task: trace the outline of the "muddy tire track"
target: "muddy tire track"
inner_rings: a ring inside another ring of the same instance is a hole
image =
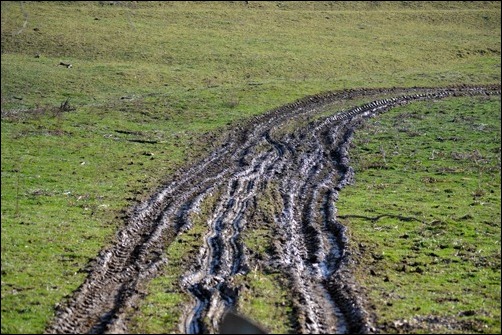
[[[354,173],[349,164],[349,146],[354,132],[365,120],[398,106],[421,100],[439,99],[452,96],[500,95],[500,85],[486,86],[460,86],[440,88],[406,88],[345,90],[310,96],[268,112],[230,131],[222,145],[198,163],[177,172],[172,181],[146,201],[131,210],[123,228],[118,232],[112,245],[104,250],[91,265],[87,279],[72,296],[57,309],[55,317],[46,329],[46,333],[127,333],[127,313],[144,295],[142,289],[168,261],[164,251],[177,235],[192,228],[191,214],[200,210],[200,203],[213,194],[218,194],[214,210],[207,219],[208,228],[198,255],[181,280],[180,286],[193,297],[179,326],[182,333],[217,333],[219,322],[224,312],[237,304],[240,288],[233,283],[235,275],[249,272],[249,256],[241,237],[247,226],[253,206],[270,184],[278,185],[281,203],[274,215],[274,232],[276,236],[270,264],[288,278],[294,306],[297,333],[366,333],[372,331],[371,319],[364,308],[364,300],[350,274],[350,256],[345,228],[337,219],[336,203],[341,189],[352,182]],[[321,117],[315,117],[337,102],[362,98],[368,99],[369,103]]]

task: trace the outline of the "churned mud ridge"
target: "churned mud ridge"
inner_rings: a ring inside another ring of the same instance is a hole
[[[197,256],[181,279],[180,286],[193,297],[179,325],[181,333],[217,333],[219,322],[225,311],[237,305],[240,288],[234,284],[234,276],[249,272],[249,255],[242,241],[242,234],[252,217],[250,212],[270,184],[278,188],[280,205],[274,207],[274,246],[269,265],[282,272],[288,279],[294,307],[296,333],[372,333],[371,319],[364,308],[363,298],[350,274],[350,256],[345,228],[337,219],[336,203],[341,189],[352,182],[354,173],[349,164],[349,146],[354,132],[364,121],[397,106],[419,100],[438,99],[453,96],[500,95],[500,85],[485,86],[461,86],[441,88],[406,88],[345,90],[310,96],[273,110],[231,130],[223,144],[198,163],[177,172],[172,180],[149,199],[131,210],[124,227],[118,232],[112,245],[102,251],[90,268],[88,277],[72,297],[58,307],[55,318],[46,329],[46,333],[127,333],[127,312],[144,297],[143,286],[158,274],[160,268],[169,262],[165,253],[166,247],[181,233],[192,229],[191,214],[198,212],[203,201],[214,194],[218,195],[212,212],[207,218],[207,232]],[[317,117],[336,102],[367,97],[371,102],[323,117]]]

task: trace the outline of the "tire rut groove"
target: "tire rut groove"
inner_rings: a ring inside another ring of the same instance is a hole
[[[207,220],[207,231],[197,260],[184,275],[180,285],[191,295],[192,301],[180,323],[180,331],[188,333],[218,332],[218,323],[225,311],[236,306],[239,296],[239,288],[233,284],[233,276],[249,271],[246,248],[241,239],[252,210],[268,185],[277,184],[283,206],[276,206],[274,231],[278,235],[275,241],[272,266],[288,277],[293,298],[296,332],[335,333],[363,333],[372,331],[371,321],[364,307],[364,302],[350,273],[350,256],[347,251],[348,239],[344,227],[337,219],[336,203],[341,189],[352,182],[354,173],[349,164],[349,146],[354,132],[365,120],[395,107],[422,100],[432,100],[456,96],[500,95],[500,85],[465,86],[442,88],[419,88],[362,89],[329,92],[307,97],[275,109],[231,130],[222,146],[194,165],[178,170],[170,184],[164,186],[148,200],[131,209],[124,227],[116,235],[114,243],[102,251],[94,262],[87,278],[75,293],[57,309],[55,317],[46,329],[46,333],[126,333],[128,308],[135,306],[144,295],[142,288],[167,262],[165,250],[178,234],[192,227],[191,214],[199,211],[201,202],[218,190],[223,190]],[[316,115],[338,101],[387,96],[322,118],[296,128],[293,132],[280,133],[288,123]]]

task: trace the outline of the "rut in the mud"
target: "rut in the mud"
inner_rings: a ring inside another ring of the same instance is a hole
[[[353,177],[353,171],[349,165],[348,149],[353,132],[365,120],[396,106],[423,99],[438,99],[450,96],[500,94],[500,86],[476,87],[461,86],[438,89],[417,88],[411,89],[351,90],[324,94],[305,98],[256,118],[246,126],[234,130],[223,145],[199,163],[177,174],[174,180],[148,201],[135,208],[126,225],[117,235],[115,244],[101,253],[86,280],[69,301],[58,309],[56,317],[45,331],[49,333],[107,333],[127,332],[126,308],[135,305],[140,296],[138,288],[157,274],[159,268],[166,263],[165,248],[181,232],[191,229],[190,214],[198,210],[201,202],[213,193],[220,195],[208,220],[208,230],[197,259],[182,279],[180,285],[193,296],[192,302],[180,323],[180,333],[218,333],[218,324],[224,312],[235,305],[239,296],[239,288],[233,284],[233,276],[249,271],[246,249],[239,238],[246,228],[251,209],[270,183],[278,186],[282,203],[275,215],[274,233],[277,233],[272,265],[288,277],[293,298],[298,333],[362,333],[371,331],[371,323],[349,272],[345,229],[337,220],[335,205],[340,191]],[[298,127],[292,132],[286,131],[292,122],[315,115],[336,101],[379,96],[389,97],[328,116]]]

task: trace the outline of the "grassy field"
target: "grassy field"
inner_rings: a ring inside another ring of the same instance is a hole
[[[228,126],[304,96],[330,90],[361,87],[437,86],[461,83],[500,83],[500,2],[263,2],[241,2],[1,2],[1,167],[1,193],[2,333],[41,333],[53,314],[53,307],[82,283],[88,262],[112,239],[123,218],[125,210],[150,193],[180,167],[208,152]],[[500,281],[500,238],[489,234],[500,233],[500,213],[492,209],[500,205],[500,151],[489,152],[500,138],[500,102],[465,99],[440,105],[450,117],[467,107],[487,119],[474,122],[484,129],[473,133],[481,139],[462,133],[473,148],[417,148],[416,154],[423,164],[414,166],[422,173],[411,181],[396,168],[412,154],[393,155],[396,135],[417,139],[405,131],[392,134],[369,127],[372,147],[366,151],[357,145],[352,158],[359,165],[358,186],[346,190],[339,206],[354,236],[382,259],[372,265],[377,276],[360,275],[373,288],[370,294],[383,323],[409,318],[410,310],[402,306],[398,296],[409,296],[413,285],[423,284],[426,273],[453,273],[450,279],[467,282],[472,269],[464,267],[483,262],[498,264],[498,285]],[[428,314],[432,309],[440,315],[451,315],[451,307],[461,308],[474,323],[489,326],[480,330],[500,332],[500,307],[484,303],[500,297],[500,290],[494,290],[492,269],[479,274],[488,288],[468,294],[486,297],[481,301],[465,296],[466,302],[435,303],[414,314]],[[372,222],[349,215],[376,216],[383,203],[387,211],[406,212],[406,206],[392,199],[418,184],[424,208],[412,208],[420,222],[403,222],[391,217]],[[428,248],[442,242],[446,247],[435,252],[441,267],[426,256],[413,260],[384,248],[396,249],[380,239],[368,240],[377,225],[386,233],[408,234],[408,238],[385,239],[403,242],[403,248]],[[352,210],[368,200],[366,186],[375,191],[375,214]],[[406,261],[403,282],[396,293],[394,267]],[[459,167],[451,176],[436,175],[434,164]],[[441,285],[455,287],[439,280],[431,284],[431,294],[441,298]],[[153,282],[150,294],[159,305],[166,298]],[[458,207],[449,210],[432,195],[438,193]],[[495,163],[471,165],[486,159],[487,154],[498,156],[498,172]],[[427,111],[429,105],[400,109],[396,113]],[[414,130],[427,136],[449,138],[431,130]],[[429,128],[436,121],[430,113],[421,127]],[[164,329],[168,321],[157,321],[155,331]],[[147,312],[141,311],[139,320],[150,320]],[[383,127],[399,121],[389,116]],[[494,142],[484,143],[485,135],[495,136]],[[474,235],[483,239],[483,247],[474,241]],[[398,193],[383,201],[390,189]],[[389,186],[391,175],[401,181]],[[422,268],[422,276],[409,271]],[[375,171],[385,175],[364,176]],[[479,155],[470,160],[476,149]]]
[[[501,204],[500,156],[501,131],[500,97],[489,99],[455,98],[437,102],[425,102],[397,108],[373,120],[356,133],[351,154],[356,176],[356,184],[343,190],[338,205],[340,220],[349,227],[359,265],[358,280],[367,289],[372,307],[377,313],[379,326],[389,333],[412,325],[415,333],[500,333],[501,264],[500,260]]]

